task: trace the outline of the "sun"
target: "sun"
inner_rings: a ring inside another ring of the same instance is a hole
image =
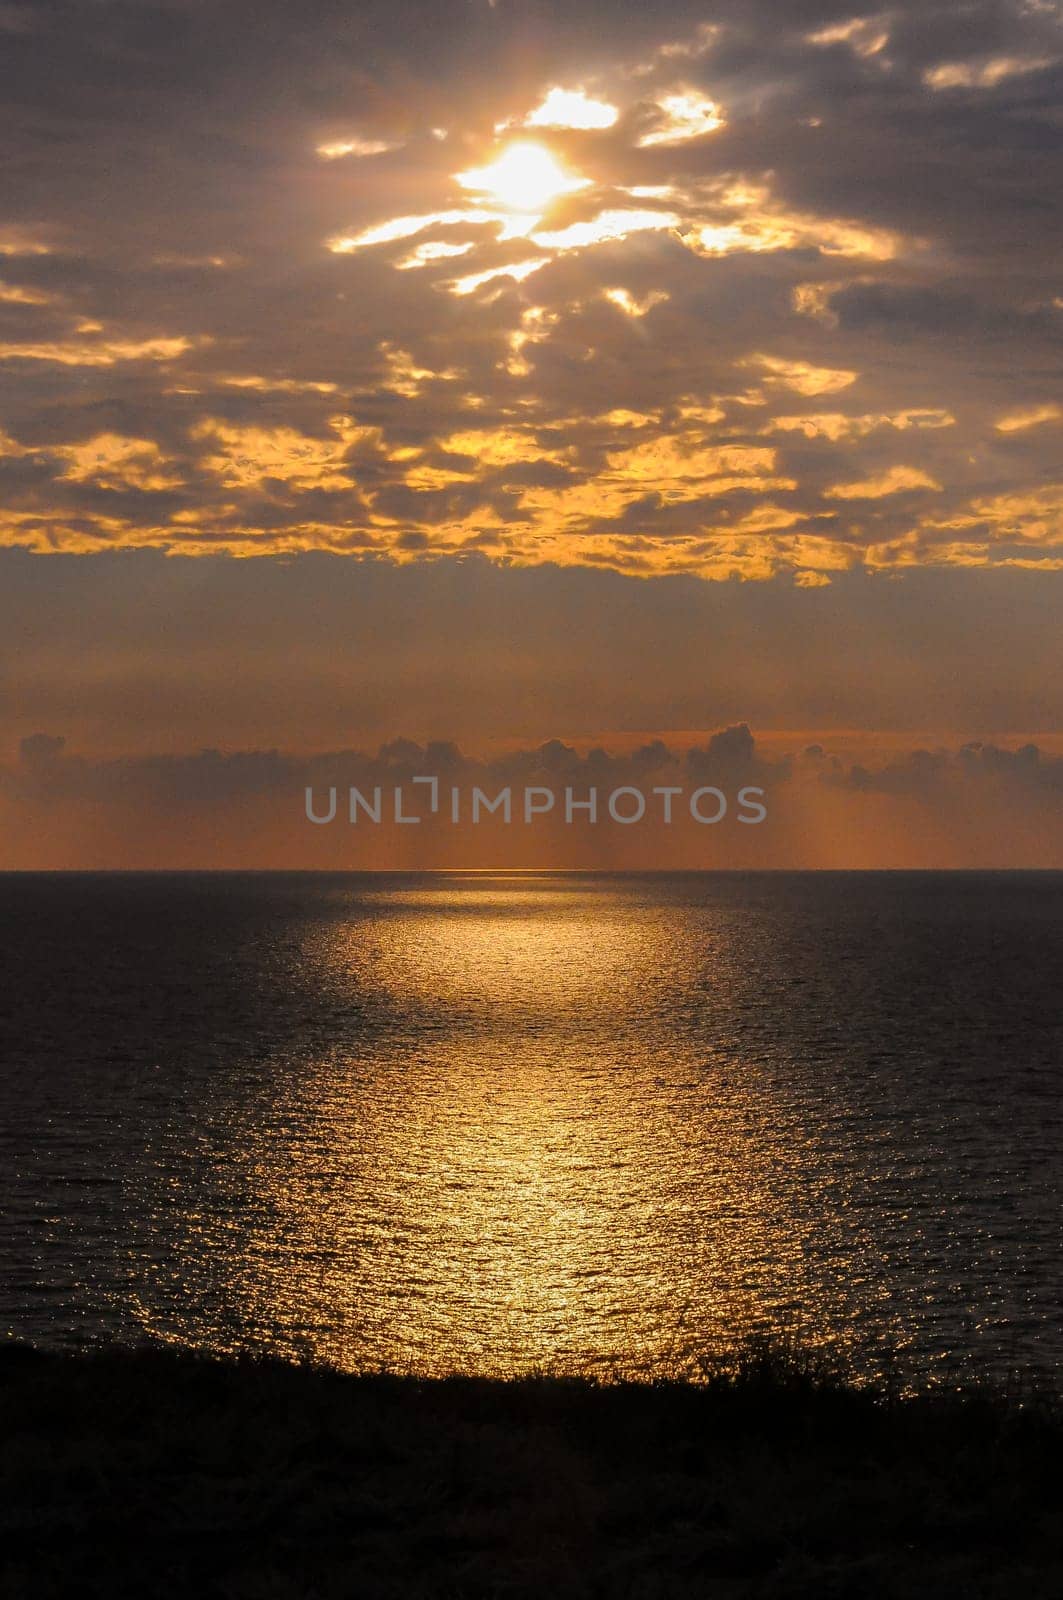
[[[549,203],[560,196],[587,187],[590,181],[566,171],[546,148],[534,142],[521,142],[510,145],[491,165],[457,174],[457,180],[467,189],[492,198],[507,209],[521,213],[541,212]]]

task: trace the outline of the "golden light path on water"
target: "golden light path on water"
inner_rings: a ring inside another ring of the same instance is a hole
[[[852,1328],[853,1245],[832,1264],[830,1243],[839,1179],[813,1147],[798,1106],[782,1103],[757,1061],[736,1056],[734,1041],[684,1021],[684,998],[703,985],[749,984],[749,966],[735,967],[727,915],[701,923],[697,942],[684,936],[685,923],[648,900],[533,878],[389,892],[368,918],[332,920],[309,930],[298,967],[309,1007],[333,1017],[332,1038],[313,1059],[273,1072],[247,1101],[221,1109],[230,1166],[223,1182],[245,1206],[215,1205],[192,1214],[189,1252],[216,1254],[218,1342],[295,1349],[346,1367],[505,1373],[541,1367],[564,1371],[661,1372],[683,1364],[691,1351],[726,1350],[749,1330],[790,1325],[806,1343],[847,1341]]]

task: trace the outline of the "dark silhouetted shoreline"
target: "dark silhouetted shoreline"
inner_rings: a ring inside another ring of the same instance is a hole
[[[428,1381],[391,1375],[358,1376],[258,1359],[222,1361],[166,1349],[63,1356],[11,1344],[0,1353],[3,1459],[0,1471],[0,1590],[11,1597],[237,1597],[248,1600],[360,1597],[750,1597],[829,1600],[1057,1599],[1063,1592],[1063,1527],[1057,1486],[1063,1431],[1059,1406],[981,1394],[899,1398],[852,1387],[786,1355],[761,1356],[706,1384],[593,1384],[547,1376],[504,1382],[459,1377]]]

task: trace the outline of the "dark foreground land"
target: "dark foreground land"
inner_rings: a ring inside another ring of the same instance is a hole
[[[302,1600],[306,1597],[640,1597],[761,1597],[1055,1600],[1063,1598],[1062,1421],[1057,1411],[982,1399],[889,1400],[824,1380],[791,1362],[757,1358],[707,1385],[595,1385],[549,1378],[511,1382],[364,1377],[262,1361],[219,1362],[164,1350],[64,1358],[10,1345],[0,1351],[0,1589],[4,1597],[133,1597],[137,1600]]]

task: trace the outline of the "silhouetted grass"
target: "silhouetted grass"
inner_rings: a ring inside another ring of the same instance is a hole
[[[905,1397],[852,1386],[816,1359],[761,1344],[702,1368],[702,1382],[596,1384],[550,1376],[511,1381],[357,1376],[255,1358],[224,1362],[173,1350],[119,1351],[66,1358],[12,1345],[0,1352],[0,1593],[43,1600],[54,1596],[282,1600],[306,1597],[576,1597],[863,1600],[1058,1600],[1063,1594],[1063,1528],[1058,1491],[1063,1419],[1051,1405],[1022,1406],[988,1394]]]

